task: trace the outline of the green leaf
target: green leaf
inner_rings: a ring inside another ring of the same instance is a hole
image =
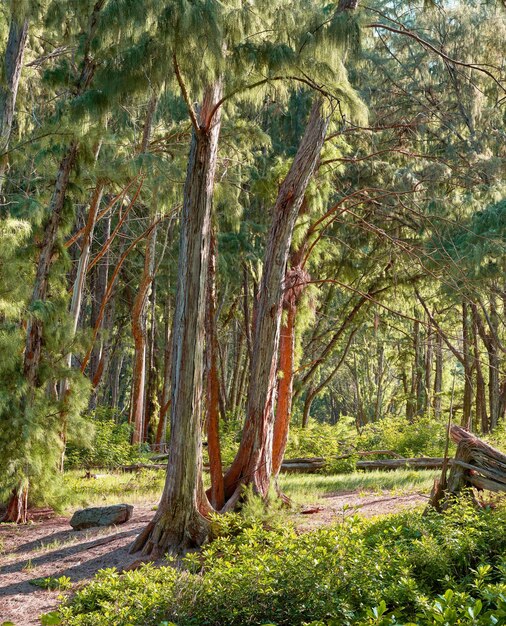
[[[42,626],[57,626],[61,624],[61,619],[57,611],[52,611],[52,612],[45,614],[41,616],[41,622]]]

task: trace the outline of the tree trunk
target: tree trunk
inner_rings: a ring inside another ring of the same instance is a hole
[[[207,392],[207,409],[206,413],[208,450],[211,485],[209,496],[211,504],[216,510],[220,510],[224,504],[224,486],[219,431],[219,390],[218,367],[218,349],[216,315],[216,240],[213,232],[211,238],[208,271],[205,327],[206,325],[206,370]]]
[[[145,442],[153,440],[152,434],[154,417],[156,409],[156,392],[158,384],[158,369],[157,365],[158,359],[158,353],[156,347],[156,335],[157,331],[156,314],[156,282],[154,278],[152,286],[150,301],[150,328],[147,353],[147,381],[145,405],[144,431],[143,438]]]
[[[17,21],[13,16],[11,20],[4,62],[4,76],[0,88],[0,152],[1,156],[0,165],[0,192],[2,194],[7,164],[7,151],[11,135],[18,89],[28,32],[28,20]]]
[[[97,324],[103,299],[107,290],[110,256],[110,247],[104,253],[103,260],[99,263],[93,263],[93,267],[89,266],[90,280],[91,303],[90,320],[89,324],[91,328],[95,328]],[[92,381],[96,378],[102,354],[103,342],[101,341],[93,345],[89,361],[89,377]],[[111,216],[110,214],[97,226],[97,238],[104,241],[104,244],[109,240],[111,227]],[[96,403],[90,400],[90,408],[94,409]],[[102,321],[99,326],[102,327]]]
[[[471,303],[473,321],[472,332],[473,337],[474,363],[476,374],[476,396],[475,400],[476,412],[476,428],[480,427],[483,434],[489,433],[489,423],[487,413],[486,397],[485,382],[481,365],[481,357],[478,344],[479,327],[478,318],[479,314],[475,303]]]
[[[172,339],[170,323],[170,297],[168,294],[165,306],[165,332],[163,380],[162,391],[160,399],[160,413],[155,442],[158,446],[166,441],[167,415],[170,403],[171,369],[172,347]]]
[[[274,395],[276,387],[276,376],[285,271],[294,227],[307,187],[315,169],[325,138],[329,118],[323,113],[324,104],[318,97],[313,105],[307,127],[291,167],[280,189],[274,209],[264,260],[262,279],[256,306],[250,379],[249,383],[246,418],[239,450],[233,463],[225,478],[225,490],[229,508],[239,499],[244,484],[252,484],[255,491],[264,498],[268,494],[272,469],[272,450]]]
[[[143,443],[144,435],[145,401],[146,366],[147,326],[147,308],[149,294],[154,277],[156,240],[157,228],[153,227],[147,239],[145,250],[144,268],[139,287],[132,309],[132,333],[134,341],[134,361],[132,387],[131,416],[130,421],[134,426],[132,440],[133,444]]]
[[[202,464],[201,420],[203,369],[203,349],[205,337],[204,320],[212,203],[220,126],[220,107],[210,119],[215,104],[221,99],[222,85],[220,81],[205,90],[198,128],[194,127],[185,186],[181,225],[176,302],[173,329],[171,428],[166,481],[160,504],[154,518],[139,536],[132,547],[132,553],[141,550],[146,555],[161,555],[168,551],[180,552],[202,544],[208,538],[209,524],[206,518],[211,509],[203,488],[201,468]]]
[[[71,171],[77,157],[77,143],[72,143],[60,164],[55,186],[50,206],[50,218],[45,230],[37,264],[37,269],[30,304],[31,309],[46,300],[50,270],[54,246],[56,242],[57,235],[60,224]],[[42,345],[42,320],[32,315],[27,322],[26,340],[24,358],[24,374],[29,387],[28,395],[33,394],[30,390],[39,385],[38,376]]]
[[[103,193],[103,183],[99,182],[96,186],[91,199],[88,215],[81,243],[81,250],[78,263],[76,276],[74,282],[70,310],[70,314],[72,321],[72,337],[76,334],[81,308],[83,290],[90,254],[91,246],[95,224]],[[59,398],[63,401],[63,407],[61,415],[61,432],[62,450],[60,466],[60,471],[63,472],[67,437],[67,424],[68,412],[66,408],[69,389],[68,379],[66,378],[60,382]],[[70,369],[72,365],[72,354],[70,351],[66,357],[66,365]]]
[[[7,509],[4,515],[0,520],[0,522],[6,522],[18,524],[26,524],[28,521],[28,485],[27,485],[18,489],[14,489],[7,506]]]
[[[468,310],[468,306],[466,302],[462,302],[462,326],[463,348],[462,352],[463,356],[464,376],[464,390],[463,407],[462,426],[468,430],[472,429],[471,428],[473,388],[472,372],[473,366],[470,348],[470,328]]]
[[[426,343],[424,366],[425,370],[424,379],[424,401],[423,412],[429,414],[432,406],[432,400],[431,396],[432,392],[432,382],[433,360],[433,332],[430,323],[427,328]]]
[[[498,317],[496,303],[494,294],[490,294],[490,320],[493,330],[490,334],[490,339],[487,346],[489,359],[489,398],[490,420],[490,426],[491,430],[495,429],[499,423],[500,409],[500,395],[499,370],[500,366],[497,343],[495,338],[498,332]]]
[[[284,455],[288,438],[292,399],[294,354],[295,344],[295,330],[296,308],[295,302],[287,303],[286,322],[281,326],[279,352],[279,367],[280,375],[277,388],[277,401],[274,425],[272,457],[272,474],[275,478],[279,472]]]
[[[434,390],[433,402],[434,410],[434,415],[436,419],[441,416],[442,404],[442,399],[441,395],[442,393],[443,373],[443,339],[441,333],[437,331],[436,336],[435,365]]]

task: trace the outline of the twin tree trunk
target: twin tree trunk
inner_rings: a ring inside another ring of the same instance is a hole
[[[225,477],[225,509],[233,508],[241,496],[243,485],[251,484],[255,492],[264,497],[268,495],[272,471],[274,408],[279,341],[285,275],[294,226],[306,191],[318,161],[325,138],[329,119],[323,110],[324,103],[318,96],[313,105],[305,132],[291,167],[280,189],[273,213],[273,220],[270,228],[263,266],[263,273],[256,306],[250,371],[251,375],[248,389],[246,418],[238,453]]]
[[[131,552],[142,551],[144,555],[163,555],[168,549],[178,552],[203,544],[208,535],[209,523],[206,517],[211,509],[203,488],[201,468],[202,464],[201,419],[205,332],[204,321],[212,204],[220,126],[220,109],[211,116],[215,104],[220,100],[222,92],[221,81],[206,89],[198,127],[194,129],[190,151],[182,214],[175,313],[173,324],[172,381],[172,398],[170,412],[171,435],[169,444],[166,482],[160,503],[154,518],[134,542]]]

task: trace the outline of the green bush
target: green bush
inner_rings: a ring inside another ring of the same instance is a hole
[[[416,418],[411,422],[404,418],[394,417],[389,417],[365,426],[356,441],[357,448],[361,450],[391,450],[404,457],[427,456],[443,456],[446,442],[446,425],[440,421],[423,416]]]
[[[166,622],[182,626],[233,626],[274,624],[278,626],[346,626],[400,624],[436,625],[469,624],[503,624],[506,606],[506,510],[474,510],[464,500],[444,515],[432,514],[422,517],[414,513],[404,513],[375,521],[353,518],[335,526],[300,534],[286,524],[273,530],[251,520],[239,529],[237,516],[229,526],[230,532],[185,559],[183,572],[172,566],[157,568],[151,565],[123,574],[110,569],[99,573],[92,583],[79,590],[69,604],[59,609],[60,623],[75,626],[155,626]]]
[[[92,433],[87,440],[80,440],[76,438],[71,439],[67,446],[65,463],[66,469],[83,468],[112,468],[136,462],[143,458],[143,453],[148,450],[130,443],[132,430],[131,425],[125,422],[116,422],[107,409],[97,409],[96,414],[87,419],[88,430]]]
[[[352,422],[349,418],[344,418],[335,425],[319,424],[315,422],[311,422],[306,428],[296,427],[291,427],[285,455],[286,459],[301,457],[329,457],[339,455],[347,452],[352,449],[352,445],[357,438],[357,434]]]

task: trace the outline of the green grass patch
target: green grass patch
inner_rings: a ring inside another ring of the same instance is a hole
[[[360,471],[348,474],[329,475],[311,474],[292,474],[280,475],[279,483],[282,490],[296,502],[301,503],[311,502],[315,500],[331,494],[352,491],[391,491],[397,493],[410,493],[420,491],[428,494],[433,484],[434,479],[440,472],[432,470],[406,470],[402,469],[391,471]]]
[[[135,504],[158,502],[162,492],[165,478],[165,471],[148,470],[132,473],[98,473],[96,478],[86,478],[81,470],[73,470],[65,473],[64,481],[66,488],[66,503],[68,507],[114,504],[125,502]]]
[[[326,475],[318,474],[282,474],[279,480],[281,488],[294,502],[301,504],[311,502],[334,493],[350,491],[388,491],[401,494],[420,491],[430,493],[434,478],[439,472],[431,470],[396,470],[392,471],[374,471],[368,472],[360,471],[347,474]],[[64,479],[67,494],[66,505],[70,508],[121,503],[142,504],[156,504],[163,490],[165,472],[158,470],[145,470],[134,473],[98,473],[96,478],[86,478],[82,470],[73,470],[66,472]],[[208,485],[208,477],[206,473],[204,479]]]

